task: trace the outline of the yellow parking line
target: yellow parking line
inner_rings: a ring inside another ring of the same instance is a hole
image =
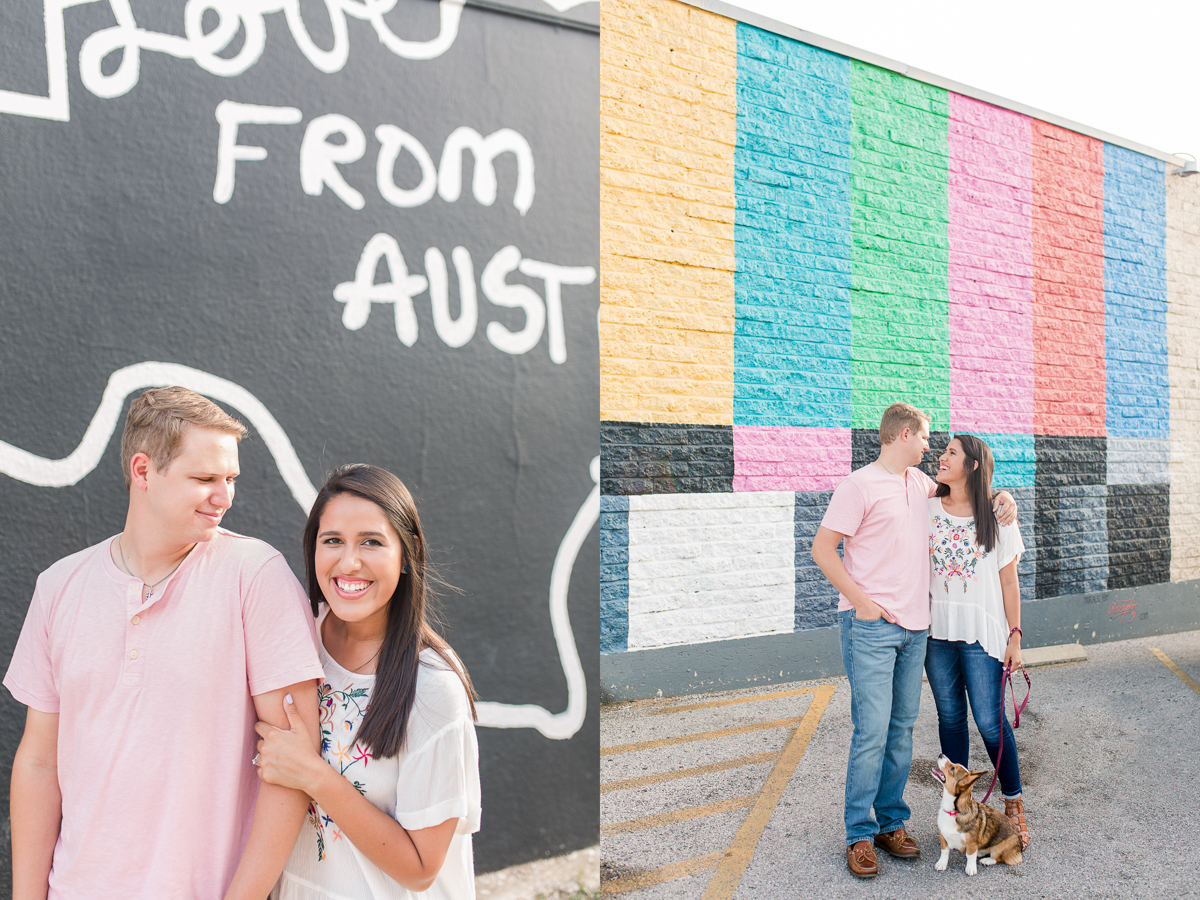
[[[779,752],[762,752],[696,767],[637,777],[600,784],[600,792],[604,793],[640,787],[672,780],[685,778],[772,761],[778,758]]]
[[[1197,694],[1200,695],[1200,685],[1183,671],[1164,653],[1160,650],[1156,648],[1148,648],[1159,660]]]
[[[622,833],[636,831],[714,815],[750,806],[757,799],[757,795],[743,796],[685,808],[602,826],[601,833]]]
[[[748,696],[658,709],[648,711],[643,715],[660,715],[679,712],[718,707],[729,705],[747,703],[814,693],[815,688],[804,688],[793,690]]]
[[[711,853],[633,875],[602,883],[600,892],[601,896],[611,896],[685,877],[716,867],[724,856],[725,851],[716,851]]]
[[[602,748],[599,753],[603,756],[624,753],[716,738],[720,737],[757,731],[793,727],[801,722],[801,717],[796,717],[746,725],[687,735]]]
[[[758,842],[811,739],[835,689],[832,685],[818,687],[808,710],[769,774],[754,806],[744,820],[703,894],[702,900],[731,900],[752,858]]]

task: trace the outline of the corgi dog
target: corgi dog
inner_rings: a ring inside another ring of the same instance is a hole
[[[1023,861],[1020,835],[1010,819],[991,807],[978,803],[972,796],[973,784],[984,772],[968,772],[963,766],[953,763],[943,755],[939,755],[936,768],[931,769],[931,773],[943,786],[942,801],[938,816],[938,825],[941,854],[935,865],[936,870],[943,871],[947,868],[950,848],[960,850],[966,855],[966,875],[971,876],[977,875],[977,857],[983,865],[993,865],[998,861],[1012,866]]]

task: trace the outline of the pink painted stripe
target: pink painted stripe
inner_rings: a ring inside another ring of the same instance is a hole
[[[831,490],[851,472],[851,432],[849,428],[828,429],[824,428],[739,426],[733,426],[735,468],[733,486],[734,492]]]
[[[950,92],[949,151],[949,321],[951,382],[950,425],[952,430],[1029,434],[1033,432],[1034,397],[1033,344],[1032,160],[1031,122],[1028,117]]]

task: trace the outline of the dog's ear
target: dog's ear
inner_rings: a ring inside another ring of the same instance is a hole
[[[968,772],[964,777],[959,779],[958,783],[959,789],[963,791],[970,790],[979,777],[987,773],[981,771],[979,772]]]

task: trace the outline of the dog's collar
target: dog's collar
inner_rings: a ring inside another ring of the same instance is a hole
[[[951,810],[942,810],[942,812],[946,812],[948,815],[952,816],[956,816],[958,815],[958,811],[953,809]]]

